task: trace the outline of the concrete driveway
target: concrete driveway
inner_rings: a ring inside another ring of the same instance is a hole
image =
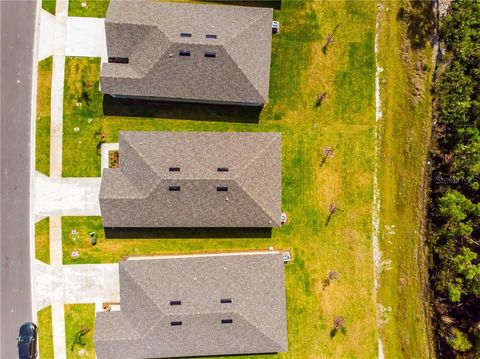
[[[107,52],[105,30],[105,19],[101,18],[71,17],[67,17],[67,39],[65,52],[65,56],[101,57],[103,62],[107,62]]]
[[[100,216],[100,210],[98,197],[100,189],[101,178],[56,178],[48,177],[36,171],[35,180],[35,216],[38,219],[48,216],[68,216],[72,215],[85,216]]]
[[[38,310],[55,303],[89,303],[113,301],[119,302],[119,285],[118,264],[89,264],[69,265],[51,266],[37,260],[35,276],[36,284],[36,301]]]

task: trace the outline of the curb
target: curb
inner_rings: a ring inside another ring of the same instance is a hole
[[[32,311],[32,318],[33,322],[37,323],[37,306],[35,292],[35,213],[34,209],[35,187],[35,169],[36,129],[36,112],[37,92],[38,70],[38,56],[40,31],[41,5],[41,1],[37,0],[37,6],[35,22],[35,33],[33,50],[32,81],[31,104],[31,116],[30,161],[30,204],[29,208],[30,230],[30,261],[31,293],[32,303],[31,307]]]

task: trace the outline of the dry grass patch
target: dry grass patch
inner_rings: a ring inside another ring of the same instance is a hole
[[[38,63],[37,92],[37,105],[36,111],[37,115],[36,128],[36,139],[35,166],[36,170],[48,176],[49,175],[50,157],[50,123],[51,101],[51,91],[52,75],[53,57],[51,56]]]

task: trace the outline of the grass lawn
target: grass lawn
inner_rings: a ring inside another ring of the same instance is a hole
[[[410,48],[406,37],[407,24],[397,18],[401,6],[407,6],[407,2],[384,2],[380,43],[380,64],[384,69],[382,91],[383,117],[381,130],[382,146],[379,183],[381,194],[381,249],[385,260],[391,261],[381,278],[379,300],[388,310],[385,317],[386,323],[382,331],[386,358],[402,358],[406,355],[413,358],[425,358],[434,356],[434,350],[430,343],[434,343],[431,337],[431,329],[428,316],[427,267],[423,238],[423,222],[425,206],[425,189],[423,181],[431,128],[431,96],[429,91],[432,79],[432,49],[427,42],[424,48],[414,50]]]
[[[50,258],[49,235],[49,216],[40,221],[35,224],[35,255],[36,259],[40,260],[47,264],[50,264]]]
[[[51,100],[51,91],[52,73],[53,57],[51,56],[38,63],[37,99],[36,143],[35,166],[36,170],[48,176],[49,175],[50,157],[50,122]]]
[[[56,0],[42,0],[42,9],[43,9],[54,15],[55,15],[56,11]]]
[[[67,359],[95,359],[95,353],[93,341],[93,335],[95,315],[95,304],[65,304],[65,317],[66,355]],[[82,336],[77,344],[73,345],[75,339],[83,327],[90,330],[83,336]]]
[[[289,213],[289,224],[281,229],[274,229],[270,239],[228,239],[110,240],[104,238],[100,217],[67,217],[62,219],[64,263],[101,263],[117,262],[124,254],[141,253],[149,254],[252,249],[264,249],[271,245],[292,250],[293,260],[286,267],[289,351],[281,356],[287,358],[374,358],[377,354],[377,336],[373,290],[373,269],[371,241],[372,177],[375,157],[374,146],[375,113],[374,94],[374,38],[376,6],[374,2],[340,2],[292,1],[284,0],[281,11],[276,11],[275,18],[282,22],[282,33],[273,39],[270,91],[270,100],[263,110],[258,124],[223,121],[208,121],[213,115],[207,112],[198,115],[206,120],[175,120],[171,118],[142,118],[103,116],[98,83],[99,59],[67,58],[64,115],[63,176],[100,176],[100,158],[96,150],[102,132],[108,142],[117,142],[119,130],[234,131],[280,131],[283,135],[283,209]],[[329,338],[333,320],[337,315],[346,318],[347,334]],[[323,291],[322,283],[330,269],[339,270],[341,278]],[[341,24],[326,56],[322,52],[323,42],[337,24]],[[326,227],[325,223],[330,203],[336,203],[340,210]],[[331,146],[334,150],[334,156],[320,166],[324,146]],[[314,106],[316,95],[326,90],[329,95],[320,108]],[[98,245],[91,247],[88,232],[97,231]],[[71,250],[79,250],[80,258],[74,261],[70,257]],[[74,243],[71,233],[73,228],[79,233]]]
[[[109,0],[69,0],[68,15],[69,16],[84,17],[88,17],[105,18],[108,8]],[[83,3],[86,6],[82,6]]]
[[[52,320],[51,306],[49,306],[37,312],[38,328],[39,355],[44,359],[54,358],[53,343]]]

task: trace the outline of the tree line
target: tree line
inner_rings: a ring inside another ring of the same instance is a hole
[[[439,65],[439,75],[434,87],[434,144],[432,152],[432,187],[429,214],[428,238],[431,256],[430,269],[430,278],[434,296],[434,307],[437,315],[436,325],[439,342],[439,354],[446,357],[478,358],[480,354],[480,155],[480,0],[457,0],[452,3],[447,15],[440,21],[440,38],[444,48],[442,60]]]

